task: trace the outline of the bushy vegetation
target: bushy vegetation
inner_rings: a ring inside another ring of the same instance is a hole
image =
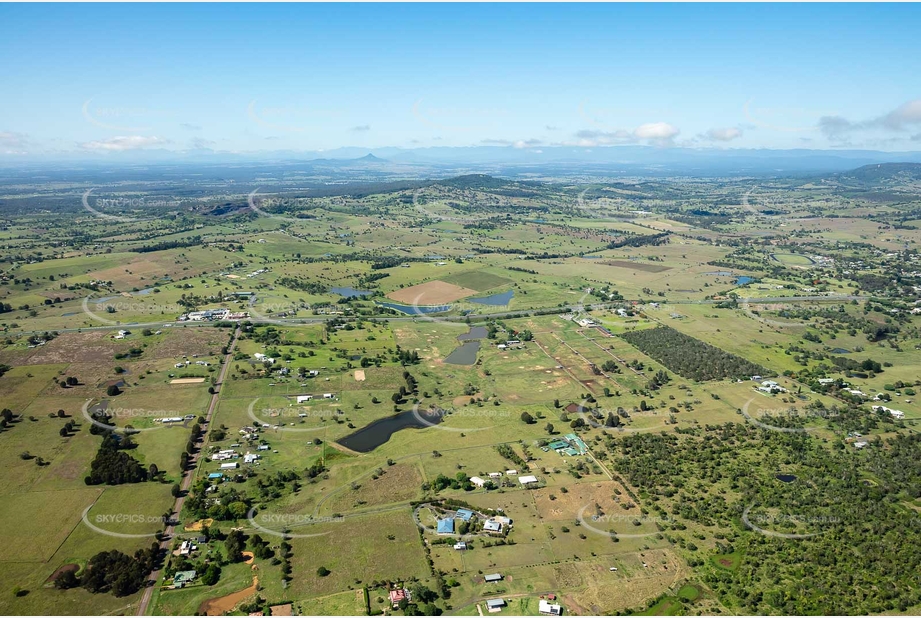
[[[672,371],[684,377],[699,381],[730,378],[749,378],[753,375],[772,375],[771,371],[747,360],[713,346],[666,326],[661,326],[656,328],[623,333],[621,337]]]

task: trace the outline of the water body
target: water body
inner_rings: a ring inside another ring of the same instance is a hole
[[[343,287],[331,287],[329,292],[348,298],[364,296],[371,294],[371,291],[359,290],[349,286]]]
[[[467,341],[457,348],[446,358],[444,362],[449,364],[464,365],[474,365],[477,359],[477,354],[481,344],[477,339],[473,341]]]
[[[506,292],[494,294],[483,298],[473,298],[469,299],[471,302],[485,305],[496,306],[507,306],[514,295],[514,290],[510,290]]]
[[[338,441],[343,446],[355,451],[364,453],[369,452],[388,441],[395,432],[408,428],[423,428],[433,426],[441,421],[442,415],[435,411],[421,411],[415,412],[411,410],[393,416],[375,421]]]
[[[831,350],[831,353],[840,354],[847,354],[851,353],[851,351],[847,349],[841,348],[835,348]]]
[[[95,304],[99,304],[104,303],[113,299],[118,298],[118,296],[107,296],[109,297],[103,297],[98,299],[94,299],[90,300]]]
[[[736,280],[736,284],[739,285],[744,285],[753,281],[754,280],[752,277],[746,276],[739,276]]]
[[[585,255],[581,256],[584,259],[601,259],[606,256],[596,255]]]
[[[488,328],[481,326],[471,326],[468,332],[460,335],[457,337],[458,341],[468,341],[472,340],[483,339],[488,336]]]
[[[797,477],[795,475],[785,474],[780,474],[775,476],[775,478],[785,483],[790,483],[796,480]]]
[[[382,302],[380,305],[408,315],[425,314],[445,312],[451,310],[451,305],[429,306],[410,306],[387,302]]]
[[[152,288],[148,288],[133,292],[133,295],[146,295],[152,293],[156,288],[154,287],[150,287]]]

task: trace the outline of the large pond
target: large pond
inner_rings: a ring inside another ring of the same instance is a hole
[[[474,365],[477,359],[477,355],[480,345],[480,341],[467,341],[457,348],[449,355],[445,359],[444,363],[459,365]]]
[[[775,476],[775,478],[785,483],[790,483],[796,480],[797,477],[795,475],[785,474],[779,474]]]
[[[348,298],[364,296],[371,294],[371,291],[359,290],[349,286],[343,287],[331,287],[329,292]]]
[[[471,326],[468,332],[461,334],[456,338],[460,341],[468,341],[472,340],[483,339],[488,336],[488,328],[481,326]]]
[[[488,328],[481,326],[471,326],[468,332],[460,335],[456,339],[463,343],[458,347],[449,355],[445,358],[445,363],[460,365],[474,365],[477,359],[477,354],[481,344],[479,340],[488,337]]]
[[[409,428],[423,428],[432,426],[440,422],[443,415],[437,411],[410,410],[393,416],[375,421],[338,441],[338,443],[347,448],[362,453],[369,452],[388,441],[398,431]]]
[[[387,302],[380,303],[380,305],[408,315],[425,314],[445,312],[451,309],[451,305],[427,306],[410,306]]]
[[[744,285],[753,281],[753,278],[748,276],[739,276],[736,280],[736,284],[739,285]]]
[[[494,294],[486,297],[468,299],[474,303],[495,306],[503,306],[508,305],[514,295],[514,290],[510,290],[506,292]]]

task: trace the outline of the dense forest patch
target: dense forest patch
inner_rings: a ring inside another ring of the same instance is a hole
[[[661,363],[670,370],[684,377],[699,381],[729,378],[749,378],[753,375],[774,375],[771,371],[736,355],[727,352],[666,326],[661,326],[656,328],[622,333],[621,337],[644,353]]]

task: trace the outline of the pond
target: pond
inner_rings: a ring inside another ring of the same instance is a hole
[[[359,290],[349,286],[345,286],[343,287],[331,287],[330,292],[347,298],[358,297],[371,294],[371,291]]]
[[[488,336],[488,328],[481,326],[471,326],[468,332],[461,334],[456,338],[460,341],[468,341],[472,340],[483,339]]]
[[[495,306],[501,306],[508,305],[514,294],[514,290],[509,290],[509,291],[488,296],[481,298],[474,298],[468,299],[474,303]]]
[[[736,280],[736,284],[739,285],[744,285],[753,281],[754,280],[752,277],[746,276],[739,276]]]
[[[410,410],[382,419],[375,421],[338,441],[342,446],[355,451],[364,453],[369,452],[388,441],[395,432],[408,428],[423,428],[432,426],[440,422],[443,415],[437,411]]]
[[[847,354],[851,353],[851,351],[847,349],[841,348],[835,348],[831,350],[831,353],[840,354]]]
[[[381,302],[380,306],[386,307],[405,314],[411,315],[437,313],[449,311],[452,307],[449,305],[427,306],[410,306],[387,302]]]
[[[472,340],[464,343],[453,351],[445,358],[444,362],[449,364],[462,365],[474,365],[477,359],[477,354],[481,344],[479,340]]]
[[[775,478],[785,483],[790,483],[796,480],[797,477],[795,475],[785,474],[779,474],[775,476]]]

